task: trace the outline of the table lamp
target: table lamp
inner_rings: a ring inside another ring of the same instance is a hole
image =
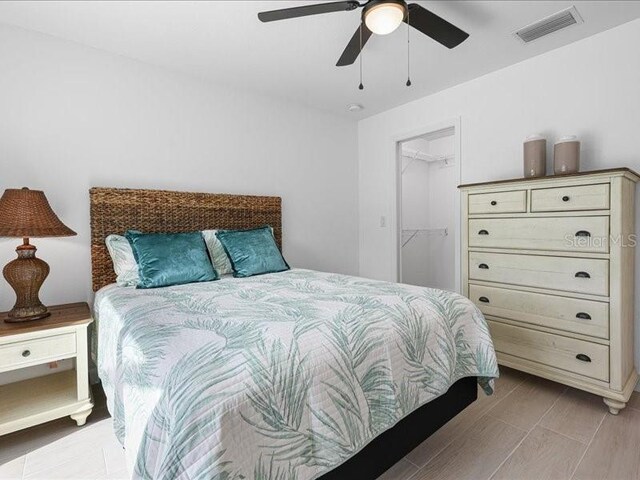
[[[29,237],[52,237],[73,236],[77,234],[61,222],[51,208],[43,192],[36,190],[31,190],[25,187],[21,189],[6,189],[0,200],[0,237],[12,237],[23,238],[23,244],[17,247],[18,258],[8,263],[3,270],[3,275],[15,292],[17,300],[4,322],[21,322],[41,319],[50,315],[46,306],[42,304],[39,298],[39,290],[49,273],[49,265],[35,256],[36,247],[29,243]]]

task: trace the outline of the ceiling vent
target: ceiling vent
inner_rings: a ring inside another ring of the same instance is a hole
[[[569,8],[556,13],[522,28],[515,32],[515,35],[525,43],[528,43],[555,32],[566,28],[570,26],[583,23],[583,19],[578,12],[575,6]]]

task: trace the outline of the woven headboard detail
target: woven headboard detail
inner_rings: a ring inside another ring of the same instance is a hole
[[[277,244],[281,248],[282,235],[281,222],[281,197],[194,193],[154,190],[104,188],[91,188],[90,193],[91,250],[92,264],[92,286],[95,291],[115,281],[112,262],[105,245],[105,238],[110,234],[123,234],[128,228],[145,232],[181,232],[211,229],[239,229],[257,227],[267,224],[273,227]]]

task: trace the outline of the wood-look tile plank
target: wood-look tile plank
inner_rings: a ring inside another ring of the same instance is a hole
[[[22,480],[25,461],[25,457],[23,456],[6,462],[0,462],[0,479],[7,480]]]
[[[421,468],[425,465],[456,438],[463,433],[473,425],[495,404],[498,393],[488,396],[479,388],[478,395],[478,399],[461,412],[419,445],[405,457],[410,461]]]
[[[410,462],[403,458],[392,467],[383,474],[376,480],[407,480],[418,471],[418,468]]]
[[[601,398],[590,393],[571,388],[564,392],[553,407],[540,421],[540,425],[549,429],[567,436],[586,444],[591,440],[601,422],[603,417],[607,414],[607,409]]]
[[[70,462],[77,462],[81,458],[83,462],[95,464],[99,463],[104,470],[105,463],[102,446],[113,434],[110,419],[81,427],[74,426],[73,434],[60,438],[32,451],[26,455],[25,477]]]
[[[34,452],[27,455],[26,460],[23,480],[81,479],[83,480],[94,479],[103,479],[107,474],[102,449],[94,447],[93,451],[86,451],[77,454],[76,458],[70,461],[60,462],[54,452]]]
[[[558,398],[566,387],[560,384],[536,377],[533,377],[526,380],[517,387],[507,396],[497,403],[488,413],[488,414],[505,422],[528,431],[535,425]]]
[[[478,397],[476,401],[442,427],[407,455],[407,459],[421,468],[450,443],[474,424],[500,399],[505,397],[526,379],[533,377],[525,373],[506,367],[500,366],[500,377],[495,382],[493,395],[487,395],[478,387]]]
[[[627,406],[633,408],[640,410],[640,392],[636,391],[635,390],[632,394]]]
[[[603,421],[578,468],[573,478],[577,480],[593,480],[598,479],[623,480],[640,479],[640,411],[632,408],[625,408],[617,415],[607,414]]]
[[[107,474],[114,474],[123,470],[126,470],[126,459],[124,450],[114,437],[106,440],[108,441],[103,446],[103,452]]]
[[[554,480],[569,479],[581,458],[586,445],[537,425],[493,476],[491,480]]]
[[[515,370],[508,367],[500,366],[499,369],[500,373],[500,377],[495,380],[495,385],[494,400],[497,398],[501,398],[507,395],[525,380],[533,377],[527,373]]]
[[[456,439],[415,475],[411,480],[483,480],[488,478],[508,456],[527,433],[493,417],[485,416],[464,434]]]

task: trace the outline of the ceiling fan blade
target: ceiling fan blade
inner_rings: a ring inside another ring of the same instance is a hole
[[[469,37],[469,34],[435,14],[417,4],[408,4],[409,13],[408,16],[410,25],[424,34],[430,37],[434,40],[451,49],[457,46]]]
[[[343,1],[295,7],[277,10],[262,12],[258,14],[258,18],[263,22],[268,22],[280,20],[333,12],[354,10],[360,6],[359,2],[352,0],[347,1]]]
[[[357,28],[335,66],[344,66],[353,64],[358,57],[361,50],[360,31],[360,27]],[[361,23],[362,33],[362,48],[373,34],[367,27],[364,22]]]

